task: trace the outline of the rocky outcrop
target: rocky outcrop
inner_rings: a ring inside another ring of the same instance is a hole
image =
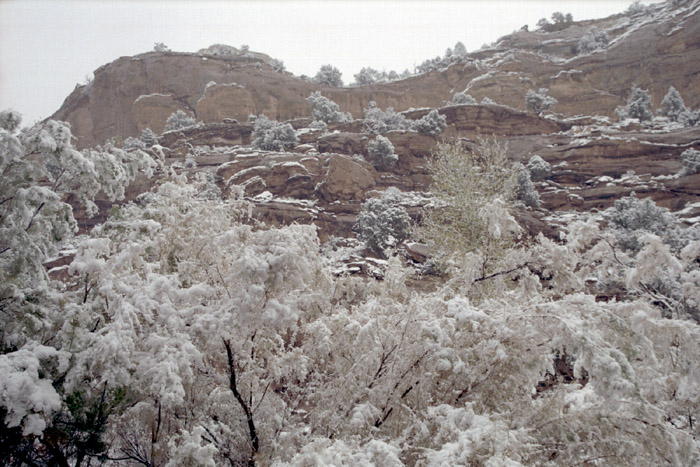
[[[175,109],[183,109],[205,123],[221,122],[226,117],[244,122],[250,114],[264,114],[273,119],[286,120],[310,116],[310,106],[305,100],[311,92],[319,90],[357,118],[372,99],[382,108],[391,106],[399,111],[424,107],[441,107],[456,92],[465,90],[479,100],[485,97],[515,109],[524,109],[524,94],[531,89],[546,88],[559,102],[554,110],[564,116],[585,115],[603,115],[614,117],[614,108],[624,103],[633,83],[649,90],[656,107],[670,86],[675,86],[692,108],[700,106],[700,82],[696,79],[700,53],[700,0],[689,0],[674,6],[670,2],[653,6],[649,15],[626,16],[618,15],[599,20],[579,22],[535,32],[519,31],[499,40],[496,45],[471,53],[467,60],[445,69],[393,82],[348,88],[326,88],[272,69],[264,55],[254,53],[222,56],[189,53],[151,52],[132,57],[123,57],[96,70],[93,82],[76,89],[52,117],[70,122],[80,147],[97,144],[108,138],[134,136],[147,127],[157,132],[162,131],[166,119]],[[452,122],[457,133],[490,132],[491,122],[513,116],[501,108],[481,107],[470,109],[481,114]],[[607,31],[611,39],[608,48],[586,55],[576,55],[578,39],[593,25]],[[530,122],[518,131],[548,132]]]

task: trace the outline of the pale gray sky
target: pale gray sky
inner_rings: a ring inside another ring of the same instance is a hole
[[[163,42],[175,51],[192,52],[218,42],[235,46],[248,44],[252,50],[283,60],[287,69],[295,74],[314,75],[321,65],[330,63],[341,70],[346,84],[364,66],[401,72],[439,54],[461,40],[470,52],[528,23],[532,29],[539,18],[551,16],[552,12],[572,13],[575,20],[598,18],[624,11],[633,0],[539,0],[409,1],[403,0],[289,1],[196,1],[46,0],[40,1],[0,0],[0,109],[14,108],[23,114],[25,125],[50,116],[73,89],[97,68],[121,56],[133,55],[152,50],[154,42]]]

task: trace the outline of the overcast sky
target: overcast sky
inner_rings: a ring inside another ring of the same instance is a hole
[[[284,61],[287,71],[313,76],[321,65],[330,63],[341,70],[346,84],[364,66],[401,72],[439,54],[461,40],[470,52],[527,24],[533,29],[538,19],[551,16],[552,12],[572,13],[575,20],[598,18],[624,11],[633,0],[564,0],[384,1],[234,1],[196,1],[44,0],[40,1],[0,0],[0,109],[13,108],[23,113],[25,125],[50,116],[78,83],[82,83],[97,68],[121,56],[133,55],[152,50],[154,42],[163,42],[175,51],[194,52],[215,43],[239,46],[247,43],[252,51],[259,51]]]

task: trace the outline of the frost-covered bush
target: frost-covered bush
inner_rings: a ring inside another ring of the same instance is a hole
[[[541,203],[539,194],[536,190],[530,176],[530,171],[524,165],[517,163],[514,167],[516,171],[516,190],[515,188],[516,199],[520,201],[527,206],[532,207],[539,207]]]
[[[274,70],[281,73],[285,71],[287,69],[286,68],[283,61],[278,59],[272,58],[269,63],[270,67]]]
[[[691,175],[700,172],[700,151],[691,148],[686,150],[681,154],[681,158],[683,167],[680,175]]]
[[[658,114],[665,116],[670,120],[674,122],[678,122],[686,126],[692,126],[696,124],[700,121],[700,112],[694,112],[686,107],[683,99],[679,92],[672,86],[671,86],[662,101],[661,108],[657,110]]]
[[[545,180],[550,177],[551,173],[551,165],[543,159],[538,155],[533,155],[528,162],[526,166],[530,173],[530,177],[532,181],[536,182]]]
[[[129,137],[124,140],[122,147],[126,150],[137,149],[144,150],[146,147],[145,143],[141,140],[142,139],[131,137]]]
[[[275,151],[284,151],[293,147],[299,142],[294,129],[289,123],[282,123],[270,119],[264,115],[259,115],[254,122],[254,129],[252,135],[253,147],[264,150]]]
[[[357,225],[360,233],[359,237],[365,243],[367,247],[379,254],[384,256],[387,249],[398,246],[403,241],[409,237],[410,231],[410,218],[406,210],[398,204],[401,199],[401,192],[394,187],[390,187],[378,198],[370,198],[363,205],[358,217]]]
[[[560,12],[554,12],[551,17],[554,24],[564,24],[573,22],[573,18],[571,13],[564,14]]]
[[[667,208],[660,207],[650,198],[641,200],[634,196],[629,196],[615,201],[612,207],[605,211],[604,216],[616,231],[617,242],[620,247],[626,250],[637,251],[641,247],[640,238],[644,233],[652,233],[659,236],[665,236],[673,222],[673,218]]]
[[[442,133],[447,128],[446,116],[440,114],[437,110],[433,109],[428,114],[413,122],[412,129],[421,133],[435,137]]]
[[[4,129],[10,133],[14,133],[19,127],[21,123],[22,118],[20,113],[16,111],[11,109],[7,109],[0,112],[0,128]]]
[[[156,42],[154,45],[154,51],[159,52],[168,52],[170,51],[169,47],[162,42]]]
[[[653,116],[651,109],[651,100],[648,92],[634,85],[629,96],[625,107],[616,109],[616,113],[619,115],[620,119],[631,118],[637,118],[640,122],[652,120]]]
[[[341,122],[346,122],[352,120],[351,114],[341,112],[337,103],[321,95],[320,91],[315,91],[306,100],[311,104],[312,110],[312,116],[314,121],[321,121],[326,123]]]
[[[394,167],[398,161],[398,156],[394,151],[394,147],[388,138],[378,135],[376,138],[368,143],[368,155],[371,162],[378,170],[385,170]]]
[[[447,48],[444,57],[439,56],[439,55],[432,59],[427,59],[416,68],[418,73],[426,73],[439,70],[444,69],[453,64],[468,61],[468,57],[466,48],[462,42],[457,42],[453,48]]]
[[[369,131],[373,133],[380,134],[395,130],[407,130],[411,129],[412,122],[403,115],[395,112],[393,108],[389,107],[384,111],[377,106],[376,102],[370,100],[368,108],[364,109],[365,123]]]
[[[150,147],[158,144],[158,139],[156,135],[150,128],[147,128],[142,131],[140,139],[146,147]]]
[[[354,75],[356,85],[366,85],[375,83],[382,80],[381,73],[377,70],[370,67],[363,67],[358,73]]]
[[[455,93],[452,98],[448,103],[448,105],[477,105],[478,101],[465,91],[464,92]]]
[[[309,128],[320,131],[324,134],[328,132],[328,127],[327,125],[324,121],[314,120],[309,124]]]
[[[542,88],[537,92],[533,90],[528,90],[525,96],[526,108],[539,115],[544,111],[552,108],[559,102],[554,98],[547,95],[547,89]]]
[[[632,16],[640,14],[645,14],[649,12],[649,7],[641,3],[640,0],[636,0],[628,6],[624,13],[629,16]]]
[[[597,50],[601,50],[606,48],[609,42],[608,34],[605,30],[601,30],[596,25],[588,29],[578,42],[578,54],[587,54]]]
[[[428,168],[433,180],[430,190],[435,200],[432,207],[425,210],[418,231],[419,237],[433,248],[433,254],[439,262],[455,261],[459,268],[473,269],[480,274],[487,275],[495,272],[519,229],[508,211],[515,197],[517,174],[507,156],[505,146],[494,141],[480,140],[479,145],[470,151],[461,143],[439,143],[433,157],[428,160]],[[468,266],[461,263],[468,255],[475,263]]]
[[[313,79],[313,82],[323,85],[337,87],[343,87],[343,82],[341,77],[342,73],[335,67],[329,64],[321,66],[321,67]]]
[[[192,126],[196,124],[196,122],[194,118],[188,115],[182,110],[178,110],[172,113],[167,119],[165,125],[165,131],[171,131],[178,130]]]

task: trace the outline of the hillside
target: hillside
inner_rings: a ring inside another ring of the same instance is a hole
[[[13,110],[0,111],[0,461],[4,465],[281,466],[530,466],[700,465],[700,0],[674,0],[595,21],[557,21],[514,33],[481,50],[426,61],[417,76],[361,86],[327,87],[285,72],[268,55],[218,44],[195,53],[155,52],[120,58],[96,70],[91,84],[77,87],[52,118],[20,131],[22,117]]]

